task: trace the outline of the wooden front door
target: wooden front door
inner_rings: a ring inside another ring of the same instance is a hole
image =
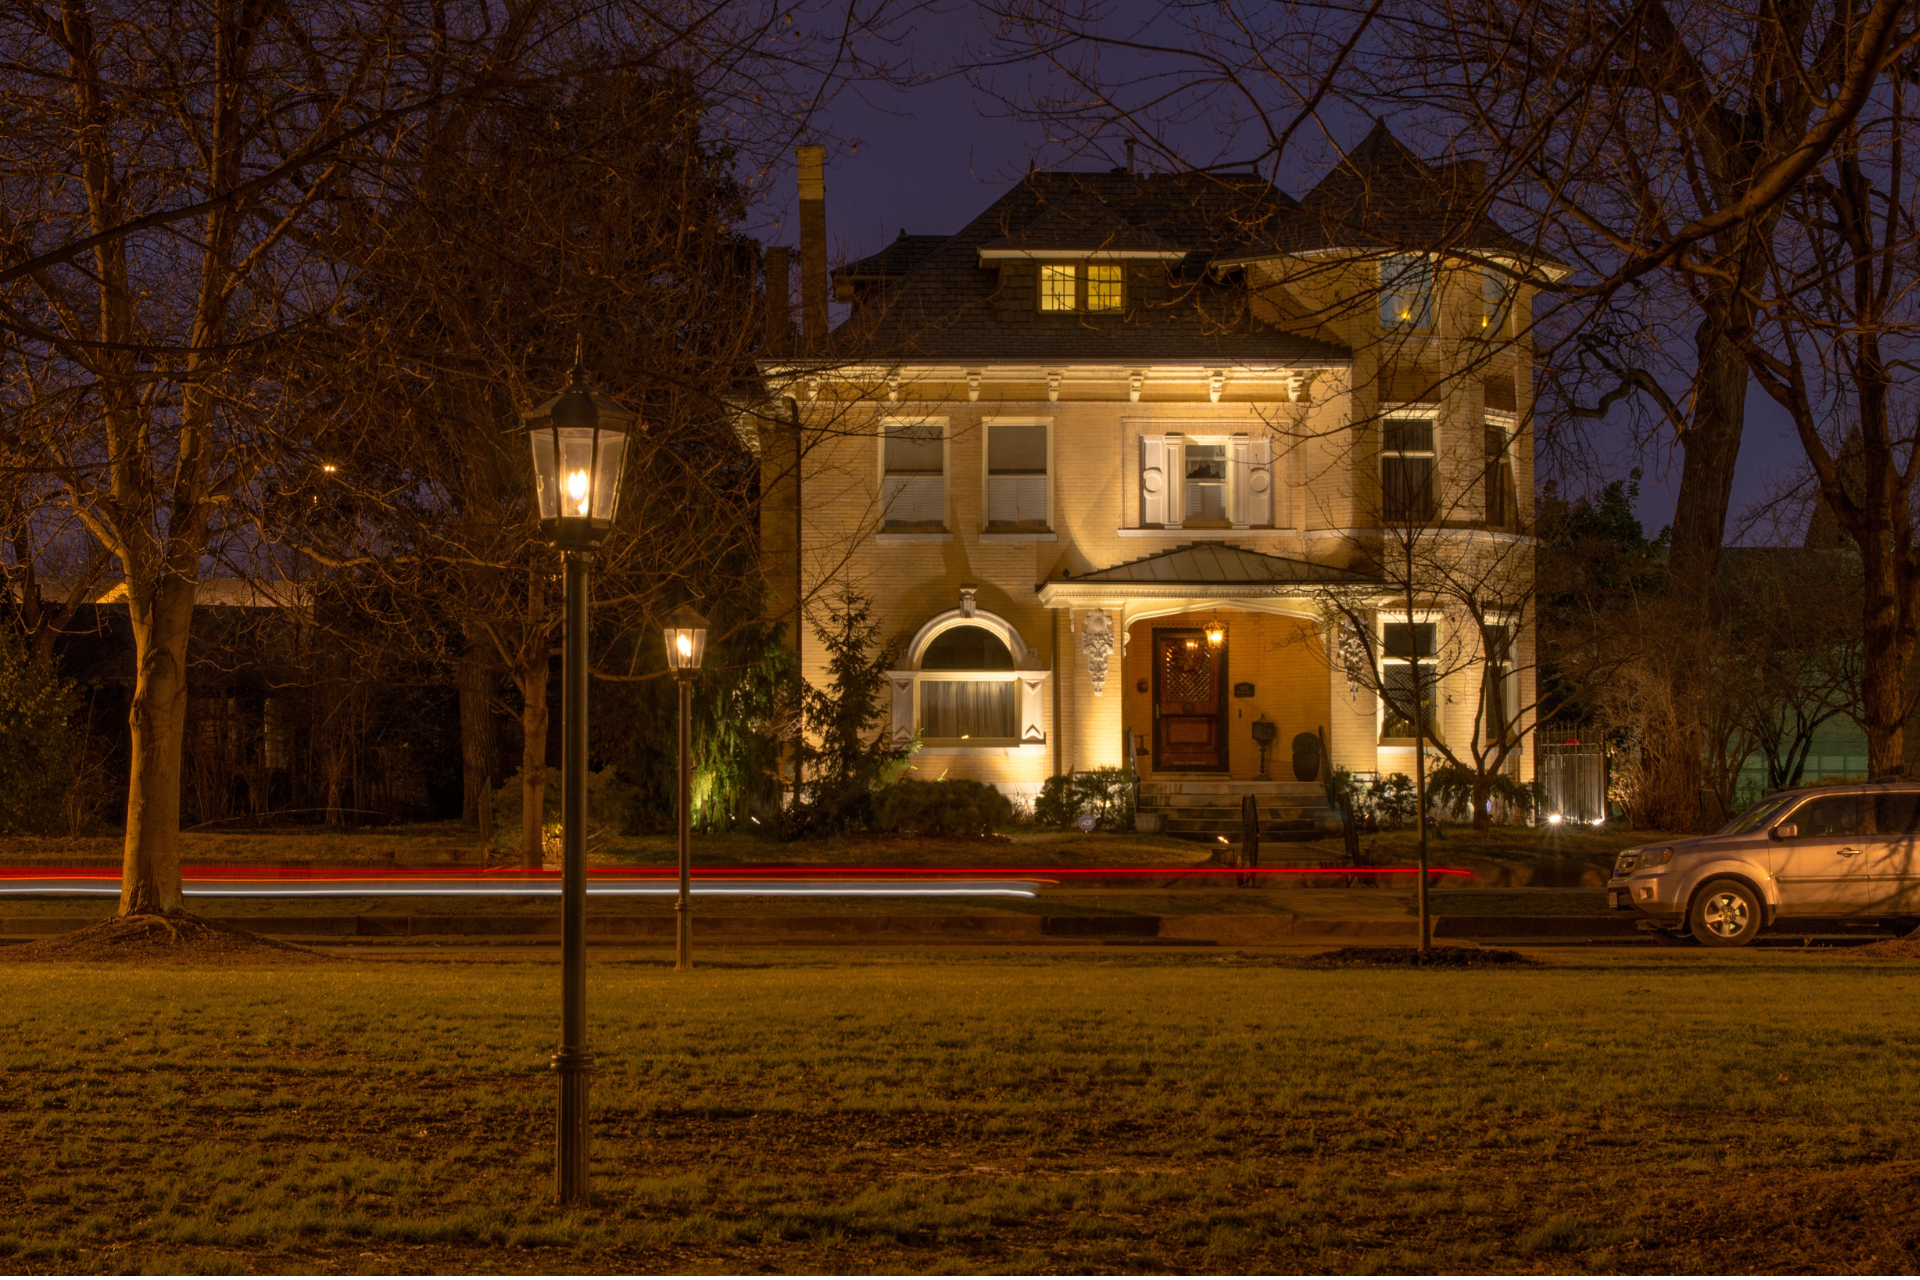
[[[1203,632],[1197,629],[1157,629],[1153,631],[1154,767],[1156,771],[1224,771],[1228,766],[1225,737],[1225,650],[1208,647]]]

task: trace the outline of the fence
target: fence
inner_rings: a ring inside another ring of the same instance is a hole
[[[1598,824],[1607,817],[1607,761],[1604,745],[1597,741],[1587,742],[1572,734],[1549,734],[1538,745],[1539,775],[1545,792],[1544,819],[1549,822]]]

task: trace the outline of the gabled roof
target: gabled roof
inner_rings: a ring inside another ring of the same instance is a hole
[[[1229,258],[1243,260],[1272,252],[1294,254],[1333,250],[1402,250],[1476,253],[1563,267],[1556,259],[1507,232],[1487,216],[1484,167],[1474,160],[1429,165],[1398,140],[1384,122],[1379,122],[1300,202],[1296,210],[1274,221]]]
[[[954,235],[936,247],[834,332],[841,357],[895,360],[1109,363],[1346,364],[1351,354],[1346,348],[1288,333],[1257,318],[1241,285],[1212,278],[1201,267],[1221,246],[1240,243],[1247,229],[1293,207],[1291,199],[1255,174],[1193,174],[1141,175],[1119,172],[1030,173]],[[1013,271],[1033,272],[1024,263],[981,262],[983,247],[1023,244],[1030,230],[1034,241],[1079,249],[1103,235],[1184,254],[1182,263],[1140,268],[1139,287],[1129,286],[1127,310],[1119,313],[1039,312]]]
[[[1278,586],[1285,585],[1367,584],[1378,580],[1333,566],[1265,554],[1222,543],[1187,543],[1170,550],[1064,580],[1076,584],[1105,583],[1113,584]]]

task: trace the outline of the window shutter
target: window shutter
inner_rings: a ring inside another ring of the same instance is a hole
[[[1237,433],[1231,440],[1229,452],[1229,518],[1235,528],[1243,529],[1254,523],[1264,523],[1250,517],[1251,498],[1251,440],[1246,433]]]
[[[1164,437],[1142,435],[1141,441],[1141,524],[1165,526],[1168,522],[1170,491],[1172,487],[1167,442]]]
[[[1271,527],[1279,524],[1274,500],[1272,455],[1274,443],[1269,439],[1250,440],[1248,447],[1247,492],[1242,510],[1245,525],[1255,527]]]

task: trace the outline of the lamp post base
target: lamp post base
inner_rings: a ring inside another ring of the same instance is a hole
[[[692,969],[690,938],[690,904],[683,899],[675,903],[676,919],[676,970],[681,971]]]
[[[562,1048],[551,1058],[551,1067],[559,1076],[557,1124],[556,1201],[561,1204],[585,1203],[590,1197],[589,1155],[590,1147],[588,1116],[592,1058],[591,1053]]]

